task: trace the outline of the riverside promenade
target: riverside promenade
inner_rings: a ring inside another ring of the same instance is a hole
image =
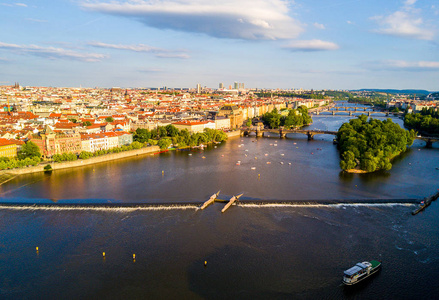
[[[73,161],[57,163],[50,163],[52,168],[54,171],[62,169],[78,167],[90,165],[99,163],[104,162],[136,156],[156,153],[160,151],[160,148],[157,146],[149,146],[149,147],[117,153],[109,154],[91,158],[87,159],[80,159]],[[32,167],[19,168],[10,170],[4,170],[0,171],[0,174],[20,175],[25,174],[40,172],[44,172],[44,166],[47,164],[40,164],[40,165]]]
[[[158,153],[162,150],[157,146],[149,146],[149,147],[117,153],[109,154],[91,158],[87,159],[79,159],[74,161],[62,162],[58,163],[54,162],[50,163],[53,171],[64,169],[85,166],[105,162],[142,155]],[[43,163],[37,166],[20,168],[5,170],[1,170],[0,175],[18,175],[34,173],[41,172],[45,172],[44,168],[48,163]],[[241,130],[237,130],[226,133],[229,138],[234,137],[240,137]],[[0,182],[2,181],[0,178]]]

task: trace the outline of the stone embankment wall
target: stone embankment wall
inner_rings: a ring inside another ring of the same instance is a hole
[[[51,163],[52,169],[55,170],[85,166],[103,162],[105,162],[135,156],[160,152],[160,148],[157,146],[151,146],[149,147],[139,149],[104,155],[83,160],[84,159],[79,159],[75,161],[64,162],[60,163]],[[0,171],[0,174],[5,173],[9,174],[18,175],[39,172],[44,172],[44,165],[39,165],[34,167],[29,167],[17,169]]]
[[[226,135],[227,133],[228,138],[235,137],[237,136],[238,137],[240,136],[241,132],[240,130],[236,130],[236,131],[227,132]]]

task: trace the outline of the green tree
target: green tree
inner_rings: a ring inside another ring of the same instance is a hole
[[[166,149],[171,145],[172,141],[170,138],[164,137],[166,138],[161,138],[157,143],[157,144],[160,148],[161,149]]]
[[[179,131],[174,125],[170,124],[165,127],[166,128],[167,136],[174,137],[178,135],[179,133]]]
[[[145,129],[137,128],[133,136],[133,140],[138,142],[143,143],[147,142],[151,137],[151,132],[147,129]]]
[[[93,153],[86,151],[82,151],[79,156],[80,159],[87,159],[93,157]]]
[[[105,121],[109,123],[110,123],[114,122],[114,118],[110,116],[106,118],[105,117]]]
[[[89,121],[86,121],[81,124],[85,127],[90,126],[93,124]]]
[[[392,166],[390,160],[401,153],[407,150],[407,146],[411,145],[416,134],[413,130],[409,132],[401,128],[390,119],[382,121],[370,118],[369,122],[367,116],[363,115],[355,119],[350,120],[349,123],[344,123],[340,128],[337,134],[337,139],[341,157],[340,166],[343,170],[347,170],[358,167],[363,171],[371,172],[382,169],[386,170],[390,170]]]
[[[24,159],[28,157],[30,158],[35,157],[41,158],[41,153],[39,147],[34,143],[30,141],[29,141],[20,148],[22,149],[18,151],[17,156],[20,159]]]
[[[157,131],[158,137],[162,138],[168,136],[166,128],[163,126],[159,126],[157,129]]]
[[[137,141],[133,141],[135,142],[131,143],[131,147],[134,149],[139,149],[143,147],[143,144]]]

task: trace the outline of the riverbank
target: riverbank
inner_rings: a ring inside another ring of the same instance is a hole
[[[149,147],[133,150],[110,154],[94,157],[87,159],[80,159],[73,161],[69,161],[57,163],[55,162],[50,163],[53,171],[62,169],[79,167],[105,162],[141,155],[151,154],[160,152],[161,150],[159,146],[149,146]],[[0,175],[18,175],[34,173],[41,172],[45,172],[44,168],[47,164],[41,164],[37,166],[21,168],[6,170],[1,170]],[[228,138],[236,137],[240,137],[240,129],[235,131],[227,132]]]
[[[148,147],[139,149],[104,155],[87,159],[80,159],[73,161],[64,162],[58,163],[51,163],[51,166],[54,171],[62,169],[79,167],[120,159],[136,156],[156,153],[160,151],[160,148],[157,146],[150,146]],[[48,164],[42,164],[32,167],[20,168],[9,170],[4,170],[0,171],[0,174],[4,174],[19,175],[40,172],[45,172],[44,167]]]
[[[234,130],[236,131],[226,132],[226,133],[228,137],[229,138],[233,137],[237,137],[241,136],[241,131],[239,130]]]

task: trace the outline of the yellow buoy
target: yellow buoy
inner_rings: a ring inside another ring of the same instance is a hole
[[[207,266],[207,261],[205,261],[204,264],[204,266]]]
[[[162,175],[164,175],[164,171],[162,171]]]
[[[37,245],[36,250],[37,251],[39,251],[39,247]]]
[[[133,255],[133,259],[135,259],[136,255],[134,253]]]
[[[103,252],[103,256],[104,258],[106,254],[104,253],[106,252]]]

